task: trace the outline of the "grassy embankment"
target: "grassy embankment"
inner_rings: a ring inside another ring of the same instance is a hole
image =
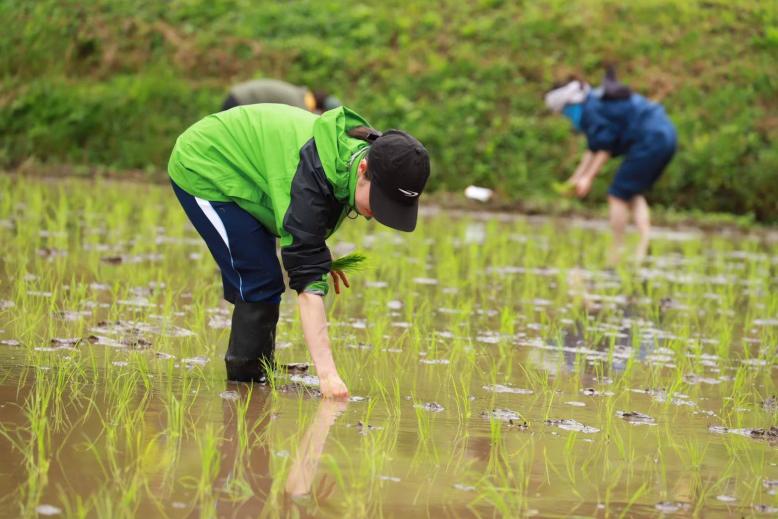
[[[414,1],[371,6],[332,1],[300,2],[179,1],[170,3],[100,0],[82,5],[44,0],[33,3],[12,1],[0,7],[0,21],[4,28],[0,50],[0,168],[11,169],[24,165],[30,170],[67,165],[68,171],[140,170],[150,178],[161,179],[172,141],[186,126],[219,107],[228,84],[254,76],[280,77],[299,84],[329,88],[379,127],[397,126],[409,129],[428,145],[434,160],[433,188],[456,191],[470,183],[494,187],[505,201],[559,208],[549,185],[571,173],[584,142],[570,134],[566,120],[550,117],[541,104],[541,93],[555,79],[576,71],[599,81],[603,61],[618,62],[623,78],[645,95],[662,100],[679,129],[680,145],[678,156],[651,195],[653,201],[674,209],[731,212],[766,221],[777,220],[778,182],[774,182],[778,164],[778,15],[773,3],[751,0],[731,2],[638,0],[633,2],[597,1],[499,2]],[[590,204],[602,201],[608,182],[597,183]]]

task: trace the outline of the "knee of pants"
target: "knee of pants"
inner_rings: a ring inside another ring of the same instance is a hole
[[[267,302],[280,303],[282,294],[285,290],[283,279],[280,275],[276,277],[253,278],[249,276],[246,278],[239,276],[237,280],[231,278],[235,276],[226,276],[223,272],[222,277],[224,295],[224,299],[234,304],[238,300],[249,302]]]

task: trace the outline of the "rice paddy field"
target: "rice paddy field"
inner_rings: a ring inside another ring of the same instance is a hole
[[[214,263],[167,186],[67,179],[40,180],[4,175],[0,179],[0,449],[0,516],[5,517],[670,517],[765,517],[778,514],[778,293],[778,235],[765,230],[743,233],[657,228],[649,260],[642,266],[605,267],[610,237],[605,222],[427,210],[415,234],[396,233],[366,220],[346,222],[329,244],[336,257],[357,250],[368,256],[371,267],[352,276],[352,289],[327,299],[335,359],[352,395],[347,403],[320,400],[315,370],[309,366],[292,292],[284,296],[276,356],[285,365],[265,387],[226,383],[223,361],[232,309],[221,300],[221,281]]]

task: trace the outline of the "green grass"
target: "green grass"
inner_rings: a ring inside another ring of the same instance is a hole
[[[0,21],[5,29],[0,50],[0,167],[51,168],[89,174],[107,169],[140,170],[149,177],[162,178],[173,141],[189,124],[218,109],[230,84],[255,76],[272,77],[331,90],[380,128],[403,127],[419,137],[434,158],[430,188],[458,191],[471,183],[495,188],[498,199],[514,203],[557,200],[551,183],[564,180],[573,170],[583,145],[563,118],[550,116],[541,104],[542,93],[555,80],[577,72],[599,82],[603,62],[616,62],[623,79],[648,96],[662,100],[679,130],[679,153],[651,195],[652,201],[673,209],[734,213],[763,221],[776,221],[778,193],[773,173],[778,169],[776,105],[778,57],[778,12],[773,1],[591,0],[528,2],[446,0],[432,4],[415,0],[382,5],[356,5],[338,0],[276,2],[225,0],[160,2],[113,0],[78,3],[43,0],[34,3],[10,2],[0,8]],[[602,201],[608,181],[596,182],[589,206]],[[604,176],[616,170],[612,163]]]

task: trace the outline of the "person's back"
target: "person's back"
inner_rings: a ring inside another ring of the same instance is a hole
[[[280,104],[255,104],[213,114],[194,124],[179,136],[170,159],[169,169],[171,177],[185,191],[213,201],[234,201],[265,224],[267,228],[277,232],[279,216],[270,211],[269,196],[273,196],[273,186],[288,184],[288,178],[274,178],[280,176],[291,177],[300,158],[300,148],[313,137],[313,127],[318,116],[307,111]]]
[[[276,103],[289,105],[305,109],[310,109],[309,105],[306,101],[306,96],[310,95],[309,90],[305,87],[297,86],[280,80],[272,79],[255,79],[238,84],[232,87],[228,94],[234,98],[238,105],[245,105],[261,103]]]
[[[604,98],[596,92],[591,92],[584,103],[581,121],[581,129],[586,135],[592,149],[603,149],[608,151],[614,156],[626,154],[636,144],[644,140],[647,132],[661,120],[666,119],[665,111],[660,104],[653,102],[638,94],[633,93],[626,99],[613,100]]]

